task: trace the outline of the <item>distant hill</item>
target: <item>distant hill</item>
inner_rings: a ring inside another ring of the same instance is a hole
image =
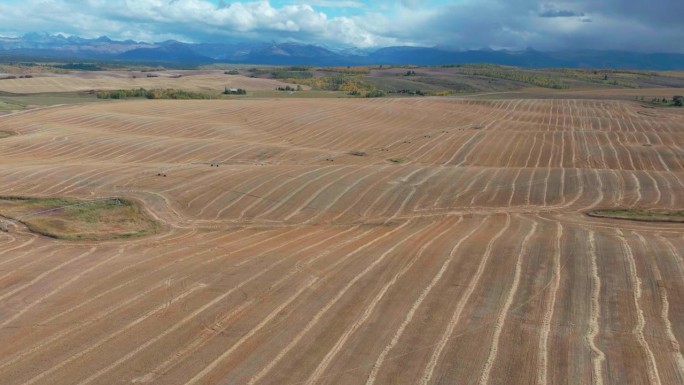
[[[116,41],[104,36],[94,39],[69,36],[33,33],[15,38],[0,37],[0,57],[19,56],[33,56],[49,58],[79,58],[83,60],[110,60],[114,61],[174,63],[180,65],[194,65],[218,62],[251,64],[336,66],[345,65],[432,65],[486,63],[534,68],[564,67],[571,68],[609,68],[655,70],[684,70],[684,54],[660,53],[651,54],[616,51],[580,51],[542,52],[530,49],[525,51],[485,50],[458,51],[436,47],[385,47],[373,51],[354,48],[334,50],[310,44],[253,42],[231,43],[204,43],[194,44],[171,41],[156,43],[137,42],[132,40]]]
[[[245,52],[241,55],[234,55],[227,58],[229,61],[243,63],[277,65],[315,65],[324,66],[347,65],[362,63],[357,57],[341,55],[325,48],[313,45],[305,45],[289,43],[283,44],[271,44],[265,47],[259,48]]]
[[[156,62],[184,63],[195,64],[202,64],[214,62],[212,58],[198,54],[187,45],[179,42],[165,42],[159,46],[151,48],[137,48],[117,55],[116,59],[127,61]]]

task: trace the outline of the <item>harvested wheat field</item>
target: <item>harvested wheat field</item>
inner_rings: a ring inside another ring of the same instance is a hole
[[[226,87],[233,88],[243,88],[251,90],[272,90],[278,87],[285,87],[286,83],[270,79],[263,79],[226,75],[221,71],[177,71],[169,72],[161,71],[157,73],[139,73],[135,76],[127,72],[97,72],[96,77],[92,77],[90,74],[77,72],[73,74],[59,75],[51,74],[37,75],[31,78],[4,79],[0,81],[0,91],[4,92],[24,94],[85,91],[143,88],[181,88],[186,90],[220,92]]]
[[[0,130],[15,134],[0,140],[0,196],[88,199],[120,197],[137,202],[159,228],[147,237],[104,241],[52,239],[33,233],[20,222],[12,222],[0,236],[0,384],[491,384],[642,384],[661,385],[684,384],[684,224],[589,217],[590,210],[680,210],[684,205],[684,117],[673,109],[644,107],[634,102],[603,100],[486,100],[409,98],[403,99],[295,100],[131,101],[36,110],[0,118]]]

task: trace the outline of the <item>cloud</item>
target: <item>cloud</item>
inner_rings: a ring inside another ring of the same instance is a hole
[[[346,17],[328,17],[325,13],[316,11],[312,6],[337,7],[362,7],[361,2],[322,0],[298,4],[287,4],[277,7],[267,1],[223,2],[214,3],[206,0],[85,0],[76,2],[67,0],[27,0],[5,7],[8,11],[0,14],[0,32],[60,31],[85,36],[131,37],[135,38],[152,37],[184,36],[186,40],[221,40],[226,38],[247,39],[309,40],[313,42],[371,46],[394,43],[393,39],[373,34],[356,23],[354,19]]]
[[[405,7],[409,8],[410,9],[417,9],[425,5],[426,1],[424,0],[401,0],[401,4]]]
[[[672,0],[653,0],[647,3],[639,0],[550,0],[541,2],[533,0],[376,0],[245,0],[239,1],[181,0],[6,0],[0,6],[0,35],[17,34],[36,31],[61,32],[88,37],[106,36],[151,41],[170,39],[213,42],[230,40],[293,41],[334,46],[378,47],[392,45],[408,45],[441,46],[457,49],[497,48],[524,49],[530,47],[541,50],[587,49],[623,49],[649,51],[684,52],[684,45],[680,44],[684,29],[681,17],[684,13],[684,2]]]
[[[680,43],[684,28],[681,17],[684,13],[684,2],[667,0],[652,0],[649,4],[636,0],[583,0],[543,2],[528,0],[464,0],[439,6],[429,2],[415,9],[406,9],[373,21],[384,29],[384,35],[421,45],[437,45],[456,49],[501,48],[517,50],[529,48],[548,51],[596,49],[653,52],[684,52],[684,45]]]
[[[539,13],[540,17],[552,18],[561,17],[583,17],[586,15],[583,13],[578,13],[570,10],[560,9],[550,8],[552,9],[546,9]]]
[[[309,1],[300,1],[300,3],[307,3],[313,6],[325,7],[342,8],[360,8],[365,7],[363,3],[356,1],[332,0],[313,0]]]

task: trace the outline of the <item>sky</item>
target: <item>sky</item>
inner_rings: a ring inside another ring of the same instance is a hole
[[[287,41],[334,47],[376,48],[396,45],[435,46],[453,49],[496,49],[556,51],[578,49],[601,49],[684,53],[684,0],[587,0],[565,1],[501,0],[376,0],[273,0],[269,1],[189,0],[0,0],[0,36],[18,36],[31,32],[71,35],[91,38],[105,36],[115,39],[132,39],[137,41],[156,42],[172,39],[188,42]]]

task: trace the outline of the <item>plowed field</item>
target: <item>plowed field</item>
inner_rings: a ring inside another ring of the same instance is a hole
[[[65,75],[41,75],[30,78],[2,79],[0,83],[0,91],[5,92],[23,94],[65,92],[143,88],[149,89],[160,88],[179,88],[195,91],[209,91],[218,93],[223,91],[225,87],[232,88],[244,88],[251,91],[258,90],[272,90],[279,86],[283,87],[287,84],[275,80],[251,78],[243,76],[229,76],[220,71],[206,73],[200,72],[196,73],[190,72],[181,77],[176,77],[172,74],[165,73],[148,78],[146,73],[139,74],[135,77],[119,72],[98,72],[96,77],[90,77],[86,74],[80,73]]]
[[[0,384],[492,384],[642,384],[661,385],[684,384],[684,226],[676,223],[655,223],[588,217],[584,212],[597,209],[680,209],[684,206],[684,116],[675,109],[646,108],[634,102],[603,100],[481,100],[420,98],[414,99],[158,101],[134,101],[42,109],[0,118],[0,130],[16,133],[0,140],[0,196],[99,198],[116,196],[137,200],[162,226],[156,234],[146,238],[100,242],[55,240],[34,234],[18,223],[0,234]]]

